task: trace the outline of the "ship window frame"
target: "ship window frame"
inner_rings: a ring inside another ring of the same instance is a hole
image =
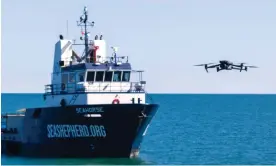
[[[94,82],[95,80],[96,75],[96,71],[90,70],[91,71],[87,71],[86,74],[86,79],[85,77],[86,82]],[[93,80],[92,81],[88,81],[88,74],[91,72],[95,73],[94,74]]]
[[[123,71],[122,72],[122,76],[121,81],[124,82],[130,82],[131,76],[131,71],[129,70],[125,70]],[[123,81],[125,71],[126,72],[130,73],[129,74],[129,76],[128,81]]]
[[[115,72],[111,71],[105,71],[104,74],[104,82],[112,82],[113,78],[113,73]],[[106,73],[111,73],[111,76],[110,81],[106,81]]]
[[[113,74],[112,82],[122,82],[122,71],[120,70],[116,70],[118,71],[114,71]],[[115,72],[120,72],[120,76],[118,81],[114,81]]]
[[[106,71],[100,70],[94,72],[96,73],[94,78],[95,82],[104,82],[105,72]],[[102,78],[102,80],[101,81],[97,81],[97,76],[98,72],[102,72],[103,73]]]
[[[82,70],[78,71],[76,71],[76,83],[83,82],[85,82],[86,78],[86,72]],[[81,82],[80,78],[80,75],[83,75],[83,79]]]

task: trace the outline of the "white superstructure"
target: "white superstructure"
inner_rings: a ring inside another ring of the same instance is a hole
[[[145,103],[145,81],[141,80],[142,71],[136,71],[132,70],[131,65],[128,61],[128,57],[124,56],[117,56],[118,47],[114,47],[108,48],[114,52],[109,57],[107,54],[106,42],[101,34],[100,36],[96,35],[93,41],[88,42],[88,34],[85,28],[84,38],[85,42],[85,47],[84,56],[79,56],[73,49],[73,45],[81,45],[74,43],[70,40],[63,39],[63,35],[60,35],[60,40],[55,45],[54,61],[51,84],[46,86],[44,98],[47,106],[74,105],[101,104],[118,104]],[[134,82],[133,79],[134,73],[139,73],[139,79]],[[88,22],[85,18],[82,18],[80,23],[85,23],[87,27]],[[86,16],[85,11],[84,16]]]

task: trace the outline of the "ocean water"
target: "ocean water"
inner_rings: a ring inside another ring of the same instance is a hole
[[[156,94],[150,95],[156,103],[161,105],[147,132],[142,144],[139,158],[135,159],[39,159],[15,157],[1,156],[1,164],[40,165],[54,165],[69,164],[80,165],[107,164],[123,164],[127,165],[134,164],[136,165],[143,164],[233,164],[245,165],[246,164],[276,164],[276,95],[189,95]],[[21,108],[43,106],[42,94],[2,94],[2,112],[12,112]]]

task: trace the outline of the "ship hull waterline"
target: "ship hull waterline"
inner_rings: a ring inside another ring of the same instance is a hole
[[[66,157],[75,158],[133,158],[139,155],[140,146],[147,129],[159,106],[156,104],[122,104],[106,105],[80,105],[60,107],[52,107],[27,109],[21,127],[16,130],[20,131],[16,134],[8,134],[2,133],[2,146],[1,150],[3,154],[10,155],[15,155],[29,157],[37,157],[41,158],[45,157],[62,158]]]

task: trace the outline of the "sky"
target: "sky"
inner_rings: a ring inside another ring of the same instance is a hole
[[[51,74],[53,66],[54,46],[58,40],[59,34],[63,34],[67,39],[79,39],[82,30],[76,24],[83,11],[83,7],[87,6],[89,14],[89,20],[95,22],[95,27],[88,29],[93,36],[102,34],[108,45],[120,47],[118,53],[122,56],[128,56],[133,68],[146,70],[143,77],[147,83],[146,88],[149,93],[270,93],[276,93],[276,78],[274,72],[276,68],[276,0],[270,0],[144,0],[134,1],[126,0],[107,1],[103,0],[80,0],[76,1],[58,0],[39,1],[35,0],[2,0],[1,11],[1,42],[1,87],[3,93],[44,93],[44,85],[51,83]],[[203,67],[196,67],[192,65],[204,63],[216,63],[220,60],[227,60],[235,62],[243,62],[260,67],[256,69],[250,69],[246,72],[240,72],[235,70],[218,72],[214,69],[206,73]],[[107,52],[110,56],[112,52],[110,48]],[[68,19],[68,35],[66,25]]]

